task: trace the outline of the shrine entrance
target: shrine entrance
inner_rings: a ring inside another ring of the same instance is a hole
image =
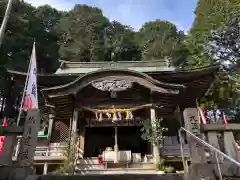
[[[87,127],[86,130],[85,149],[84,156],[87,157],[94,157],[98,156],[101,152],[106,150],[108,147],[109,151],[114,149],[115,137],[115,131],[114,127]],[[122,127],[118,127],[117,136],[118,146],[120,151],[123,150],[129,150],[133,153],[139,153],[143,156],[146,154],[150,154],[151,152],[151,147],[149,143],[141,138],[142,132],[140,131],[141,127],[139,126],[120,126]]]

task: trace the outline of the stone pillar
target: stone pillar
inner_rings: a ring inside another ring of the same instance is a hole
[[[198,137],[201,138],[200,128],[199,119],[197,108],[186,108],[183,112],[183,114],[185,126],[186,129],[191,132]],[[189,147],[191,159],[192,164],[193,163],[201,163],[205,162],[205,156],[204,147],[200,144],[193,138],[189,135],[187,133],[187,139]]]
[[[220,149],[220,147],[218,141],[217,132],[213,132],[209,131],[211,132],[207,132],[208,142],[210,144],[215,147],[215,148]],[[214,152],[210,151],[210,158],[211,162],[216,162],[216,156]],[[222,157],[219,155],[217,155],[219,162],[221,161]]]
[[[20,149],[19,153],[17,157],[17,165],[21,167],[19,168],[14,169],[15,172],[13,178],[16,179],[24,179],[28,176],[36,174],[35,173],[35,169],[33,165],[34,161],[35,152],[37,141],[37,137],[38,131],[40,124],[40,119],[39,110],[33,110],[33,109],[27,111],[27,115],[24,126],[24,130],[21,141],[20,145]]]
[[[185,175],[185,179],[188,180],[200,180],[205,179],[218,180],[216,179],[216,175],[214,172],[214,165],[212,164],[207,164],[206,161],[204,148],[205,147],[200,144],[193,138],[190,135],[186,134],[189,147],[191,160],[191,167],[190,165],[188,171]],[[197,108],[186,108],[183,112],[184,119],[185,125],[185,129],[186,129],[201,139],[200,126],[198,112]]]
[[[160,163],[160,153],[159,144],[155,143],[152,143],[152,147],[154,162],[156,164]],[[156,113],[154,108],[151,108],[150,111],[150,115],[152,127],[154,130],[155,126],[156,118]]]
[[[224,134],[224,143],[225,153],[229,156],[236,160],[238,160],[236,145],[235,139],[233,135],[233,132],[229,131],[225,131]]]

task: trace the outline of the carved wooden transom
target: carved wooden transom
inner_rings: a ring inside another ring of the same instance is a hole
[[[126,79],[114,78],[116,79],[111,79],[96,81],[92,82],[92,86],[99,90],[104,91],[109,91],[113,92],[122,91],[128,90],[127,89],[132,87],[132,85],[133,81]]]

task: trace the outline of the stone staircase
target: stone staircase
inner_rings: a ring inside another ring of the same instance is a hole
[[[70,176],[64,175],[66,176],[56,175],[47,175],[39,176],[37,180],[50,180],[54,179],[61,180],[183,180],[183,175],[179,174],[160,174],[162,175],[154,174],[113,174],[109,175],[103,174],[105,175],[101,175],[97,174],[99,175],[86,175],[88,176],[82,175],[76,175]]]
[[[76,170],[76,174],[87,175],[112,175],[116,174],[120,175],[125,174],[155,174],[155,175],[160,173],[156,172],[156,170],[150,169],[149,169],[133,168],[113,168],[109,169],[89,169],[81,170],[83,169]]]
[[[155,167],[153,163],[143,163],[143,162],[127,164],[118,164],[118,166],[115,164],[98,164],[96,158],[87,158],[83,159],[79,159],[77,162],[77,165],[75,171],[76,174],[86,175],[89,174],[132,174],[158,174],[155,169],[154,167]]]

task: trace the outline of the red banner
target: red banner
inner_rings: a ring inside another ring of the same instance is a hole
[[[0,136],[0,156],[2,153],[2,149],[4,144],[5,138],[5,136]],[[5,127],[7,126],[7,123],[5,119],[2,126]]]

